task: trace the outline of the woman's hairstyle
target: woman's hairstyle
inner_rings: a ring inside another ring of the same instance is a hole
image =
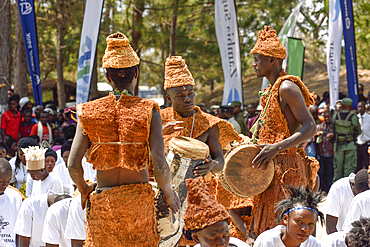
[[[350,230],[350,234],[349,237],[351,241],[350,244],[351,247],[370,247],[370,218],[364,218],[362,217],[358,220],[353,222],[352,225],[353,228]]]
[[[306,189],[297,187],[287,186],[288,191],[291,196],[287,199],[281,200],[276,207],[276,212],[279,214],[277,220],[279,224],[283,218],[284,214],[288,214],[290,210],[295,208],[299,209],[302,208],[306,208],[311,210],[315,212],[320,220],[322,226],[324,222],[324,215],[318,208],[318,204],[323,201],[323,193],[319,192],[311,192],[307,185]]]

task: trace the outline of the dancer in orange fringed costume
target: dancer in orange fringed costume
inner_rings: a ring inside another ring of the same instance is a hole
[[[276,223],[275,206],[278,201],[287,198],[288,194],[284,185],[299,186],[305,187],[308,183],[312,190],[314,186],[317,172],[319,168],[318,162],[314,159],[305,157],[304,151],[296,148],[297,145],[310,138],[316,133],[316,125],[311,115],[308,110],[308,106],[314,104],[313,98],[311,96],[308,89],[298,77],[287,74],[282,68],[282,63],[286,56],[286,50],[281,42],[276,35],[276,31],[271,29],[271,27],[266,26],[258,34],[258,39],[256,44],[251,51],[254,59],[253,66],[257,77],[266,77],[272,85],[263,92],[261,99],[261,105],[265,108],[258,122],[262,128],[259,129],[258,146],[262,149],[253,161],[255,169],[264,169],[268,166],[269,162],[273,159],[275,166],[275,174],[273,180],[267,190],[261,194],[254,197],[254,208],[252,214],[254,217],[254,232],[259,234],[267,229],[275,227]]]
[[[166,59],[165,68],[165,78],[164,89],[167,90],[167,97],[172,106],[160,111],[163,128],[163,136],[166,152],[169,141],[174,137],[178,137],[182,136],[194,138],[208,144],[210,151],[210,157],[202,164],[195,167],[192,171],[193,175],[192,178],[199,176],[204,176],[210,172],[214,174],[221,171],[224,165],[223,149],[231,142],[240,138],[234,130],[231,124],[221,119],[201,111],[199,107],[195,106],[195,100],[194,81],[190,72],[188,69],[184,59],[180,56],[172,56]],[[184,241],[181,241],[179,246],[186,245]],[[181,202],[187,198],[180,198]],[[191,166],[189,169],[193,169]]]
[[[175,212],[179,210],[179,199],[170,189],[170,171],[165,159],[160,115],[158,105],[153,101],[132,96],[137,81],[139,58],[130,45],[127,37],[119,32],[107,37],[107,46],[103,60],[103,68],[107,68],[107,78],[115,90],[113,94],[93,101],[78,105],[77,110],[79,120],[68,163],[70,174],[81,194],[83,208],[87,200],[87,234],[84,246],[120,246],[124,247],[145,246],[151,247],[158,246],[159,240],[156,224],[154,202],[154,193],[152,186],[148,183],[149,179],[147,166],[150,154],[153,162],[155,179],[162,190],[166,202]],[[88,159],[97,171],[97,185],[94,191],[94,185],[88,184],[84,181],[81,161],[90,141],[92,142]]]

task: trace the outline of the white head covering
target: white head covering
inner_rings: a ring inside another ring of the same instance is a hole
[[[29,101],[30,103],[30,99],[28,97],[24,97],[20,99],[19,104],[21,110]]]

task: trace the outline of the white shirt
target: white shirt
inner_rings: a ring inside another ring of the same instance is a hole
[[[0,240],[2,240],[5,246],[15,247],[15,236],[14,229],[19,211],[22,203],[22,196],[16,191],[10,188],[6,188],[4,192],[0,197]]]
[[[26,195],[34,196],[37,195],[46,193],[50,191],[52,191],[56,193],[63,193],[63,188],[62,183],[58,177],[53,173],[52,172],[43,180],[37,180],[37,181],[32,179],[30,175],[28,179],[27,180],[26,191]]]
[[[97,181],[96,176],[97,172],[94,168],[93,170],[93,164],[92,164],[88,162],[87,161],[86,157],[84,156],[82,160],[82,167],[84,171],[84,180],[90,180],[91,182],[95,182]],[[72,183],[71,188],[70,195],[73,195],[75,191],[75,189],[73,185],[75,185],[75,184],[72,179],[71,182]]]
[[[351,204],[344,222],[342,230],[346,232],[347,234],[352,228],[352,227],[351,223],[355,221],[360,219],[360,217],[370,217],[370,212],[369,208],[370,202],[370,190],[367,190],[355,196]]]
[[[57,161],[55,162],[55,166],[54,168],[62,164],[63,163],[64,165],[64,161],[61,154],[61,149],[59,149],[56,151],[57,157]]]
[[[255,241],[253,247],[285,247],[285,246],[281,238],[282,229],[285,229],[286,227],[282,225],[279,225],[274,228],[266,231],[259,235]],[[321,246],[320,242],[314,237],[311,234],[308,239],[302,243],[301,242],[300,247],[317,247]]]
[[[67,194],[71,193],[70,192],[70,188],[72,184],[72,182],[68,169],[65,164],[64,161],[59,165],[54,167],[53,171],[50,173],[52,173],[61,180],[63,188],[63,192]]]
[[[44,226],[41,239],[44,242],[48,244],[53,244],[58,245],[61,247],[71,247],[71,240],[65,238],[65,231],[69,209],[72,198],[68,198],[57,202],[50,206],[46,214],[44,222]]]
[[[347,247],[346,243],[345,242],[346,233],[343,231],[339,231],[341,232],[335,232],[328,235],[323,236],[322,240],[321,241],[321,246],[326,247]]]
[[[85,240],[86,236],[86,214],[85,210],[82,209],[81,204],[81,195],[79,195],[74,198],[73,199],[71,203],[68,215],[67,224],[65,233],[64,237],[68,239],[81,240]]]
[[[241,128],[239,124],[235,119],[234,117],[231,118],[227,121],[233,126],[235,131],[239,134],[241,133]]]
[[[44,221],[45,217],[48,207],[47,199],[49,194],[40,194],[42,195],[37,195],[33,197],[28,198],[23,202],[19,212],[14,230],[15,233],[21,236],[30,237],[30,247],[36,247],[45,246],[45,243],[41,239],[41,237],[44,225]]]
[[[350,184],[348,176],[340,179],[333,184],[330,189],[325,202],[324,210],[325,214],[328,214],[335,217],[339,217],[335,228],[339,231],[341,230],[352,200],[354,197]]]
[[[365,112],[363,115],[359,114],[358,113],[359,122],[361,126],[361,133],[357,138],[357,143],[361,145],[365,144],[365,143],[370,141],[370,116],[369,114]]]
[[[9,160],[9,162],[12,168],[12,178],[10,182],[15,184],[14,185],[18,190],[25,182],[26,184],[28,172],[25,165],[20,161],[19,166],[20,167],[16,169],[15,163],[17,157],[13,157],[13,158]]]
[[[248,244],[236,238],[230,237],[229,244],[229,246],[244,247],[251,247]],[[202,245],[198,244],[193,247],[202,247],[200,246]]]

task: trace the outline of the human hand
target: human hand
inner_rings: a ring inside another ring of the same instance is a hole
[[[178,131],[183,129],[185,128],[179,125],[183,124],[183,121],[171,121],[173,122],[169,122],[162,127],[162,134],[165,135],[169,135],[175,132],[176,131]]]
[[[193,171],[194,176],[198,177],[199,176],[203,176],[203,177],[207,175],[213,168],[215,166],[219,163],[218,162],[209,157],[209,158],[206,159],[204,164],[201,164],[195,167]]]
[[[260,168],[264,168],[266,171],[270,162],[276,155],[280,150],[279,150],[277,145],[275,144],[262,144],[260,145],[255,145],[260,148],[261,148],[261,150],[256,157],[252,160],[253,167],[258,169]]]
[[[171,208],[174,213],[178,212],[180,209],[180,200],[175,192],[171,190],[170,189],[168,193],[163,193],[163,197],[168,206]]]
[[[80,191],[81,195],[81,201],[82,209],[85,209],[87,200],[90,194],[94,189],[96,185],[96,183],[90,183],[86,185],[86,189],[84,191]]]
[[[330,139],[334,137],[334,133],[329,133],[325,136],[329,139]]]

